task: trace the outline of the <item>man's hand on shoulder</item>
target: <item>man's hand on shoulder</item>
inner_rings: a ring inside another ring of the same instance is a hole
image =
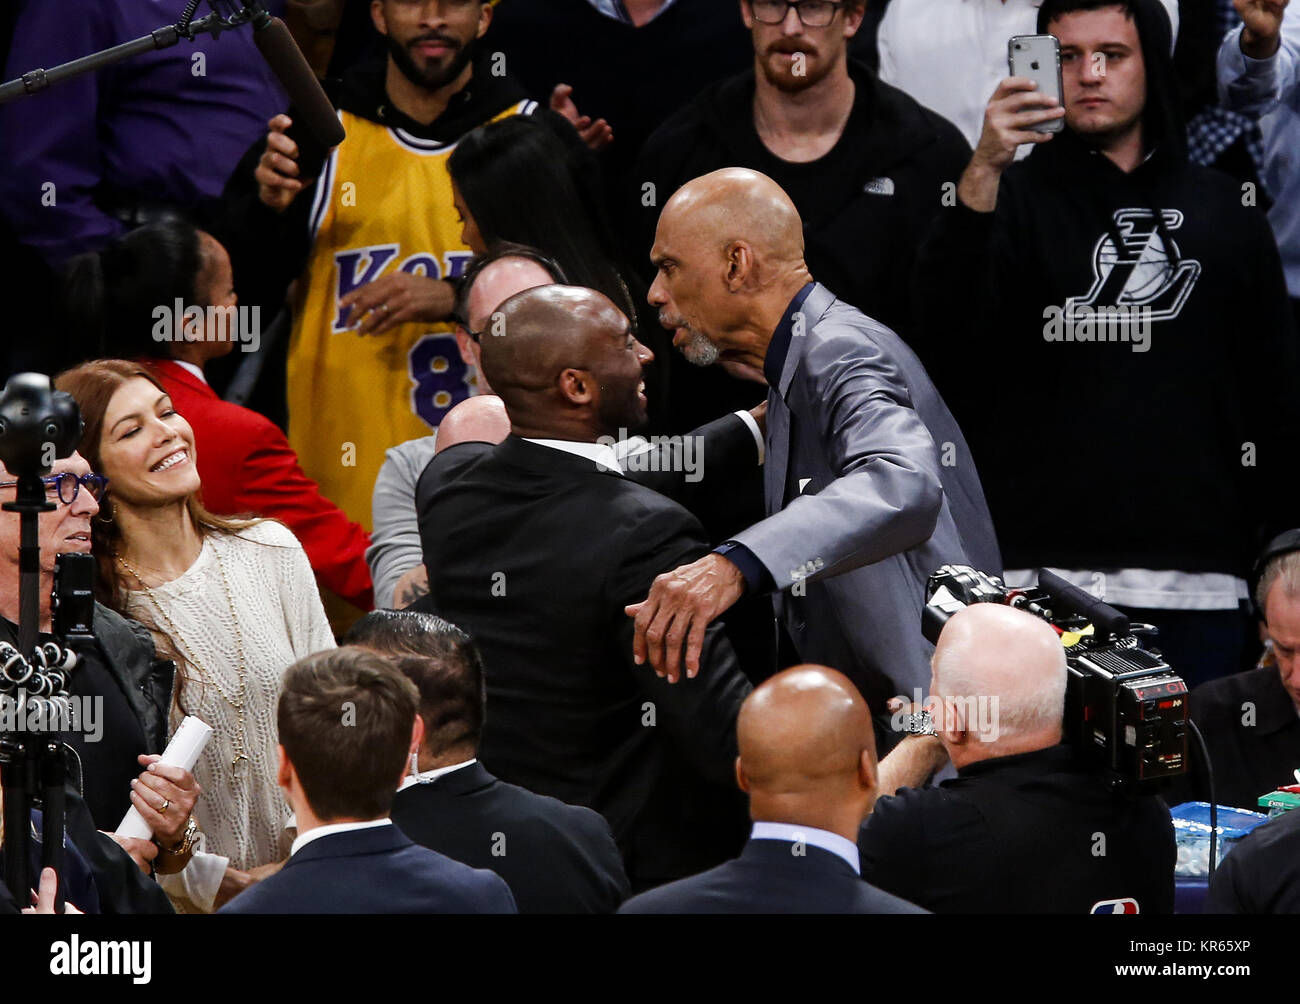
[[[745,583],[740,569],[721,554],[711,553],[693,562],[657,576],[645,601],[625,607],[625,614],[635,618],[634,658],[638,666],[648,661],[657,674],[671,682],[679,681],[683,662],[689,679],[698,675],[705,634],[708,625],[744,595]]]

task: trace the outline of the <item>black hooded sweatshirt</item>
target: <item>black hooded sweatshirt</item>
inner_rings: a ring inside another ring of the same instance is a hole
[[[1067,128],[1004,172],[994,212],[978,213],[960,203],[939,213],[920,254],[913,287],[921,332],[918,350],[965,431],[986,492],[1007,567],[1138,568],[1243,574],[1262,539],[1297,522],[1292,470],[1300,457],[1296,400],[1298,381],[1296,339],[1276,244],[1263,214],[1227,175],[1189,165],[1169,51],[1169,23],[1157,0],[1137,0],[1133,5],[1146,68],[1145,161],[1128,174]]]

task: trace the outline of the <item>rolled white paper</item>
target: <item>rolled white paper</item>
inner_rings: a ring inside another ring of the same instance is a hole
[[[170,741],[159,762],[191,771],[212,734],[213,729],[197,717],[187,716],[183,720]],[[152,838],[153,833],[133,804],[124,817],[116,832],[121,836],[147,840]]]

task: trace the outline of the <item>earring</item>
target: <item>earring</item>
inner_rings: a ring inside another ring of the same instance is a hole
[[[413,750],[410,755],[410,772],[411,776],[417,776],[419,772],[418,763],[418,751]]]
[[[100,510],[92,520],[104,526],[112,525],[116,517],[112,502],[108,500],[107,505],[101,506]],[[106,510],[108,514],[107,518],[101,518]]]

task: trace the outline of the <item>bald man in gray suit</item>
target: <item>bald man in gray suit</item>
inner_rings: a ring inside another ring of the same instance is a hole
[[[730,168],[699,177],[678,190],[663,208],[651,257],[658,272],[648,298],[688,361],[764,378],[769,386],[764,479],[767,517],[700,559],[657,577],[645,601],[626,608],[636,621],[634,656],[671,680],[695,674],[705,626],[748,592],[775,592],[776,610],[801,660],[836,667],[852,679],[879,715],[886,697],[927,687],[932,649],[919,630],[926,580],[940,565],[958,560],[998,575],[1002,563],[978,474],[962,433],[916,356],[894,332],[851,307],[813,280],[803,260],[803,226],[794,205],[775,181],[753,170]]]

